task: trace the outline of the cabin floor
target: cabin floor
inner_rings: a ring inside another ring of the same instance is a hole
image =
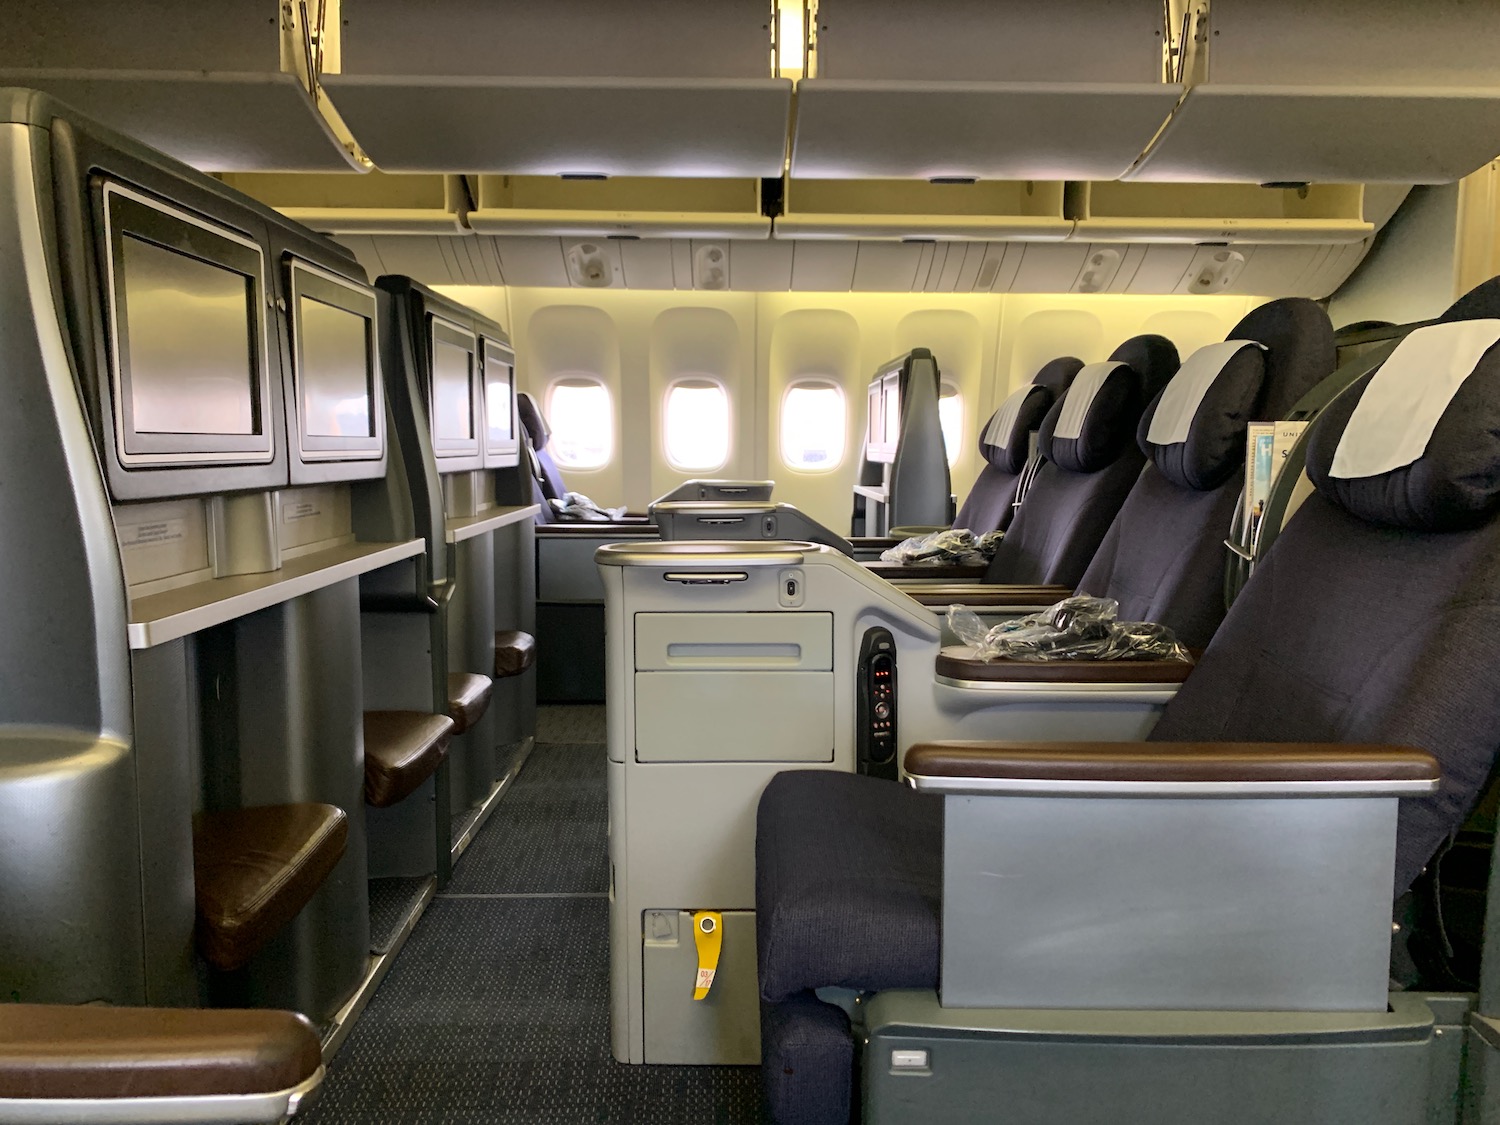
[[[607,800],[604,708],[595,704],[540,708],[536,745],[519,776],[460,860],[448,887],[430,904],[368,1008],[331,1064],[321,1099],[306,1117],[307,1125],[580,1125],[750,1125],[760,1120],[759,1073],[752,1067],[630,1066],[612,1060],[609,1043]]]

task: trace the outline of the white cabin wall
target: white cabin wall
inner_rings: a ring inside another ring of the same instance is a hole
[[[795,505],[835,530],[846,530],[865,423],[865,386],[877,365],[917,345],[932,348],[945,378],[957,384],[963,399],[963,440],[953,471],[954,492],[962,499],[979,472],[976,433],[1007,394],[1053,357],[1072,354],[1087,362],[1104,359],[1122,340],[1146,331],[1171,337],[1184,356],[1198,346],[1224,338],[1237,320],[1263,298],[1181,296],[642,291],[507,287],[443,286],[440,291],[499,320],[510,331],[518,353],[518,387],[543,399],[550,380],[572,371],[595,375],[609,387],[616,413],[614,451],[610,464],[596,471],[563,469],[569,485],[605,505],[642,509],[651,499],[693,475],[776,479],[776,498]],[[666,388],[678,377],[704,374],[723,383],[731,398],[732,449],[723,469],[685,474],[667,464],[661,435]],[[846,429],[843,457],[835,468],[819,472],[791,469],[780,458],[780,413],[788,385],[803,378],[829,379],[845,391]]]

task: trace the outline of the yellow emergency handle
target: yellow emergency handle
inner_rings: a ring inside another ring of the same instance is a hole
[[[719,911],[700,911],[692,913],[694,938],[698,961],[698,967],[693,1000],[704,1000],[708,995],[716,975],[722,944],[722,918]]]

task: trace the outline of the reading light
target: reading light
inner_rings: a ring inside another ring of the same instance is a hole
[[[795,80],[815,76],[817,0],[772,0],[772,76]]]

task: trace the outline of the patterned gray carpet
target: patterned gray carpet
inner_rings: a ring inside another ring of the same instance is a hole
[[[758,1076],[754,1068],[627,1066],[611,1060],[608,1041],[606,806],[602,708],[543,708],[542,731],[593,736],[567,744],[541,742],[458,866],[453,883],[429,908],[333,1065],[320,1103],[304,1118],[308,1125],[751,1125],[760,1120]]]
[[[369,880],[371,952],[381,955],[392,948],[400,931],[428,885],[431,876],[417,877],[388,877]]]

